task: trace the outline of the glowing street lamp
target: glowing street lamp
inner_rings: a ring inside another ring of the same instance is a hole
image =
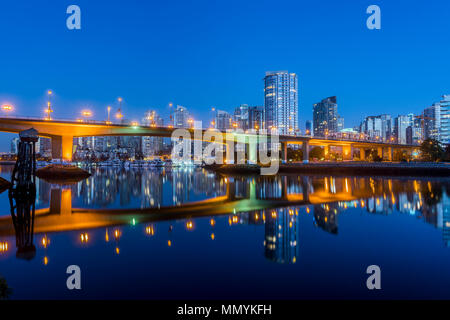
[[[123,116],[121,109],[123,99],[120,97],[118,98],[119,106],[118,110],[116,114],[116,118],[120,120],[124,117]]]
[[[110,118],[110,116],[111,106],[107,106],[107,124],[110,124],[111,123]]]
[[[13,107],[12,105],[8,104],[4,104],[1,106],[1,110],[4,112],[5,112],[6,115],[11,112],[12,112],[14,108]]]
[[[53,111],[51,107],[51,97],[53,93],[51,90],[48,90],[47,92],[48,96],[47,109],[45,110],[46,114],[46,120],[51,120],[51,113],[53,113]]]
[[[83,110],[81,114],[82,114],[82,115],[85,119],[86,121],[87,119],[88,118],[92,116],[92,111],[88,110]]]

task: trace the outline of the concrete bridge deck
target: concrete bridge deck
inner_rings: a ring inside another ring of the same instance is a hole
[[[171,137],[174,132],[177,128],[145,126],[125,124],[116,124],[105,122],[98,122],[94,121],[82,122],[66,120],[52,120],[21,118],[0,118],[0,131],[14,133],[33,128],[37,130],[40,136],[52,139],[52,157],[58,159],[71,160],[73,153],[73,138],[78,137],[101,136],[146,136]],[[406,145],[373,141],[342,139],[329,139],[306,136],[290,136],[280,135],[279,139],[284,160],[286,160],[288,144],[301,144],[303,147],[304,160],[308,160],[309,146],[321,146],[325,147],[325,155],[329,154],[329,147],[332,146],[342,147],[343,159],[348,160],[353,160],[353,148],[362,150],[369,149],[375,149],[381,157],[385,154],[388,160],[393,160],[393,155],[394,149],[405,150],[410,153],[418,149],[418,145]],[[237,133],[226,138],[227,139],[232,139],[234,143],[244,136],[245,143],[250,144],[254,140],[255,133],[249,132],[247,133]],[[256,159],[256,147],[248,149],[251,154],[248,159]],[[200,136],[203,141],[205,133],[211,129],[201,129],[202,134]],[[192,139],[197,139],[194,134],[194,129],[189,129],[192,135]],[[365,152],[360,152],[361,161],[365,159]]]

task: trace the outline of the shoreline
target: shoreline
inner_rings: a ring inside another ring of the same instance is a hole
[[[384,176],[422,176],[445,177],[450,177],[450,164],[444,163],[412,162],[406,163],[350,162],[327,162],[325,163],[302,163],[280,164],[277,174],[283,174],[287,173],[296,174],[309,174],[332,175],[336,176],[343,175],[354,175],[365,176],[369,175]],[[260,171],[256,167],[261,168],[255,165],[223,165],[221,166],[209,166],[208,168],[219,173],[228,174],[238,174],[259,175]]]

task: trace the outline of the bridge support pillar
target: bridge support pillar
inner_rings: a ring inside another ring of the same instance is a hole
[[[377,150],[377,152],[378,156],[382,158],[383,160],[383,148],[382,147],[378,147]]]
[[[73,136],[55,136],[51,138],[52,142],[52,158],[55,159],[59,159],[70,162],[72,160],[73,150]]]
[[[389,161],[393,161],[394,156],[393,155],[393,149],[394,151],[393,147],[388,147],[387,150],[387,160]]]
[[[287,143],[285,142],[281,142],[280,145],[281,145],[282,157],[282,163],[287,163]]]
[[[360,161],[365,161],[365,149],[363,148],[359,148],[360,152]]]
[[[225,146],[226,148],[226,164],[234,164],[235,162],[235,153],[236,145],[234,141],[227,141]]]
[[[302,144],[303,161],[303,163],[308,163],[309,161],[309,143],[306,141],[305,140]]]
[[[352,145],[347,145],[349,146],[343,146],[342,149],[343,154],[342,155],[342,159],[345,160],[353,160],[353,149]]]
[[[257,164],[257,137],[252,135],[253,136],[249,136],[248,141],[248,157],[247,157],[249,165],[250,164]]]
[[[329,160],[330,158],[330,145],[325,145],[324,148],[324,158],[325,160]]]

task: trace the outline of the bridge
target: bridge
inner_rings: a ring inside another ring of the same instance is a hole
[[[105,121],[101,122],[93,121],[84,122],[65,120],[53,120],[22,118],[11,118],[0,118],[0,131],[4,132],[17,133],[32,128],[38,131],[39,136],[52,139],[52,158],[71,161],[74,152],[73,141],[74,137],[108,136],[146,136],[171,137],[176,128],[165,127],[143,126],[136,124],[115,124]],[[394,161],[394,150],[401,150],[410,155],[419,149],[418,145],[406,145],[402,144],[360,140],[323,138],[306,136],[292,136],[280,135],[279,139],[283,160],[287,161],[287,145],[301,145],[303,152],[303,160],[308,162],[310,146],[320,146],[325,148],[325,159],[330,155],[330,146],[341,148],[343,160],[354,160],[354,149],[359,149],[359,160],[364,161],[366,157],[366,150],[375,150],[380,157],[389,161]],[[245,143],[249,145],[248,152],[248,160],[256,163],[256,144],[252,146],[251,142],[255,141],[256,133],[249,132],[226,135],[226,142],[227,146],[241,141],[244,136]],[[202,139],[204,134],[211,129],[202,129]],[[196,139],[193,129],[190,129],[192,138]]]

